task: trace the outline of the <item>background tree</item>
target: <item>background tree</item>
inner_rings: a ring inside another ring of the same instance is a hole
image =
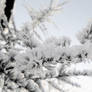
[[[89,24],[88,27],[87,27],[82,31],[79,32],[77,36],[77,37],[80,42],[80,43],[85,44],[87,42],[92,42],[92,24]]]

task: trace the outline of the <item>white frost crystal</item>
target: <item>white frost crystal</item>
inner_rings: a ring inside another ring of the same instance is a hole
[[[5,0],[0,0],[0,19],[1,17],[4,13],[5,4]]]

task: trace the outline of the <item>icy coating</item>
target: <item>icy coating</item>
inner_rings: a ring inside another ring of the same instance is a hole
[[[4,30],[1,24],[0,35],[0,92],[76,92],[75,90],[77,90],[77,92],[82,92],[82,88],[87,92],[92,92],[92,88],[86,89],[88,88],[89,80],[91,83],[92,77],[92,67],[91,69],[92,63],[92,24],[91,24],[87,27],[83,31],[79,32],[77,36],[81,45],[77,45],[73,46],[71,44],[71,39],[67,37],[63,37],[59,38],[53,37],[47,39],[41,43],[39,40],[41,40],[36,32],[36,29],[35,31],[29,26],[34,26],[34,19],[30,25],[26,24],[21,30],[17,30],[14,21],[12,17],[11,20],[11,26],[10,27],[7,19],[3,18],[5,24],[4,24],[8,31],[5,35]],[[38,20],[38,16],[36,20],[38,26],[43,21]],[[0,6],[1,12],[3,8],[4,10],[4,2],[0,2],[2,3],[2,7]],[[5,15],[2,11],[0,15],[0,18]],[[88,83],[84,85],[84,84],[87,79]],[[43,19],[43,15],[39,15],[41,16],[39,17]],[[42,11],[41,14],[43,13]]]

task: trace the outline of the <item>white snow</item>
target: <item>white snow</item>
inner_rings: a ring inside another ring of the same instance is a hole
[[[89,76],[76,76],[78,77],[73,76],[75,77],[70,77],[70,79],[72,82],[77,84],[81,86],[80,87],[76,87],[64,82],[65,81],[59,81],[61,80],[54,78],[49,80],[55,84],[61,89],[65,90],[65,92],[92,92],[92,85],[91,87],[92,83],[92,76],[87,77]],[[79,71],[88,70],[92,70],[92,63],[89,59],[89,62],[81,63],[80,63],[75,66],[76,65],[71,65],[71,67],[67,69],[74,71],[75,70],[81,70]],[[63,91],[59,91],[53,87],[49,84],[48,85],[48,80],[43,80],[42,79],[41,84],[44,90],[44,92],[61,92]]]

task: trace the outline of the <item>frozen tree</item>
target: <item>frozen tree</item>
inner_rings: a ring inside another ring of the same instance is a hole
[[[28,5],[29,4],[25,5],[25,6],[32,21],[30,24],[30,25],[32,32],[30,33],[34,33],[39,36],[37,30],[38,27],[42,32],[43,34],[45,30],[46,32],[47,28],[45,24],[47,23],[51,23],[55,25],[56,25],[54,21],[51,20],[51,17],[56,13],[62,10],[63,6],[68,2],[66,1],[65,1],[59,4],[58,0],[50,0],[50,3],[48,7],[39,9],[38,11],[33,8],[32,8],[30,4]]]
[[[61,46],[64,47],[69,47],[71,43],[71,42],[70,38],[66,37],[62,37],[62,38],[58,40],[61,40]]]
[[[88,24],[88,28],[87,26],[83,31],[79,32],[79,34],[77,36],[81,44],[82,43],[83,44],[89,41],[90,42],[92,42],[92,24],[90,24],[89,26]]]
[[[22,30],[18,31],[16,34],[17,39],[22,42],[25,47],[27,47],[31,48],[31,49],[36,47],[40,45],[40,43],[38,39],[36,38],[34,34],[31,34],[31,29],[29,29],[29,27],[27,25],[23,27]]]
[[[47,38],[45,42],[44,43],[44,44],[53,45],[55,47],[69,47],[71,43],[71,42],[70,38],[66,37],[60,37],[62,38],[58,37],[60,38],[52,37],[51,38]]]

